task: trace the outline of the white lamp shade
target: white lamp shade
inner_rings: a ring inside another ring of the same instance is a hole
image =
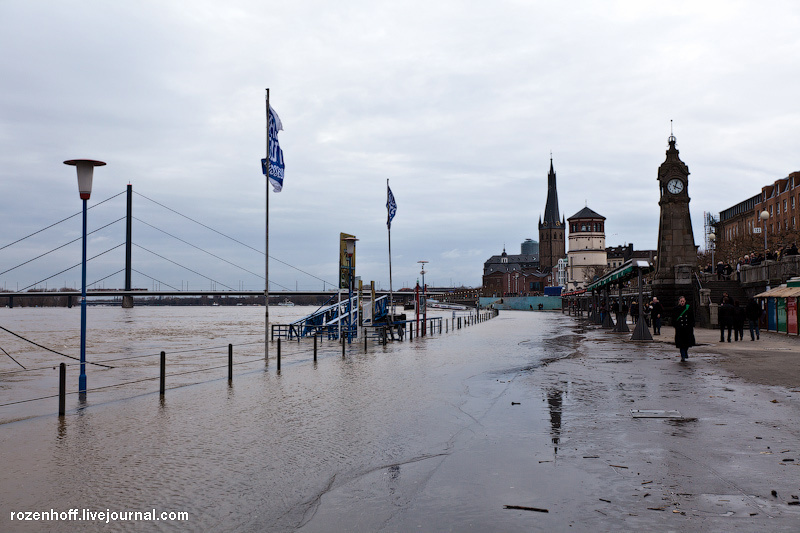
[[[90,197],[92,188],[93,172],[93,168],[96,166],[103,166],[107,163],[101,161],[84,159],[79,159],[77,160],[72,160],[64,161],[64,164],[75,166],[77,170],[78,185],[80,198],[87,201]]]

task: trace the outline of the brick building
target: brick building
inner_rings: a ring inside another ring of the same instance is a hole
[[[791,244],[800,238],[800,171],[796,171],[781,179],[776,180],[773,184],[762,187],[761,192],[727,209],[721,211],[716,229],[717,247],[722,248],[727,247],[739,251],[763,251],[764,235],[761,233],[765,228],[769,247],[773,248],[781,244]],[[762,211],[767,211],[770,217],[764,222],[759,218]],[[740,244],[739,249],[732,245]]]

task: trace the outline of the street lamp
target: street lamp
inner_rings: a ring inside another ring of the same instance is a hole
[[[429,261],[425,260],[421,260],[417,262],[421,264],[421,272],[423,284],[423,337],[426,333],[426,315],[427,307],[426,286],[424,277],[426,272],[425,270],[425,266]]]
[[[764,241],[764,245],[765,255],[766,257],[767,251],[767,241],[766,224],[766,220],[768,220],[770,216],[768,212],[769,211],[764,210],[759,215],[762,221],[763,225]]]
[[[714,254],[715,250],[715,243],[716,237],[715,233],[711,232],[708,237],[711,245],[712,272],[712,275],[716,273],[715,270]]]
[[[86,339],[86,278],[87,248],[86,244],[87,226],[87,202],[91,194],[94,166],[105,166],[106,162],[84,159],[63,161],[65,165],[76,166],[79,192],[83,207],[82,250],[82,284],[81,307],[81,334],[80,361],[79,394],[86,395],[87,383],[85,367]]]

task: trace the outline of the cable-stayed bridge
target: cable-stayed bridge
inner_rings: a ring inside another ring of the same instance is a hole
[[[265,275],[255,272],[252,264],[243,265],[228,258],[243,255],[236,253],[223,255],[197,243],[207,241],[210,235],[256,257],[259,264],[263,264],[264,252],[195,218],[133,190],[132,184],[127,189],[88,207],[94,209],[105,204],[114,210],[114,200],[125,199],[125,216],[114,218],[109,222],[103,221],[86,234],[109,247],[99,252],[92,251],[87,260],[91,264],[102,264],[91,270],[108,269],[87,284],[87,299],[105,298],[122,299],[123,306],[132,306],[135,298],[187,297],[200,296],[215,299],[226,297],[252,297],[263,306],[265,295]],[[71,263],[65,249],[80,240],[81,236],[59,243],[48,250],[32,252],[29,256],[20,251],[31,239],[67,222],[81,213],[77,213],[0,246],[0,280],[9,274],[22,278],[35,267],[48,269],[44,274],[36,275],[12,291],[0,286],[0,305],[12,307],[23,298],[63,298],[67,307],[80,300],[80,290],[63,287],[56,290],[50,289],[60,277],[73,270],[79,270],[81,263]],[[323,279],[280,259],[270,256],[269,260],[291,269],[322,286],[322,290],[294,290],[270,280],[269,294],[271,306],[283,301],[288,297],[308,296],[329,297],[336,293],[337,284]],[[177,217],[185,224],[172,223],[166,228],[153,219],[133,216],[134,194],[157,212]],[[189,290],[189,283],[168,281],[144,267],[143,263],[154,269],[170,268],[174,272],[183,272],[211,288]],[[242,283],[226,283],[205,270],[212,262],[225,268],[225,276],[238,272],[257,284],[257,289],[245,289]],[[446,295],[445,301],[474,301],[478,296],[471,291],[429,290],[429,294]],[[139,235],[145,230],[161,239],[160,244],[133,240],[134,224]],[[394,292],[396,304],[413,299],[413,292]],[[133,275],[148,282],[153,288],[137,288],[133,282]],[[118,227],[125,222],[125,239],[120,243]],[[192,257],[176,256],[178,248],[191,251]],[[203,237],[185,237],[194,229],[201,229]],[[124,261],[114,260],[124,250]],[[113,281],[117,287],[105,288],[106,283]],[[376,291],[377,297],[389,291]],[[134,263],[134,250],[138,259]]]

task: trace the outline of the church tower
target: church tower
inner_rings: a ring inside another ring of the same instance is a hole
[[[544,272],[550,271],[557,263],[559,259],[564,258],[566,254],[565,239],[565,225],[564,220],[559,214],[556,181],[556,174],[553,167],[553,162],[551,157],[548,183],[547,196],[544,217],[539,220],[539,258],[540,269]]]

